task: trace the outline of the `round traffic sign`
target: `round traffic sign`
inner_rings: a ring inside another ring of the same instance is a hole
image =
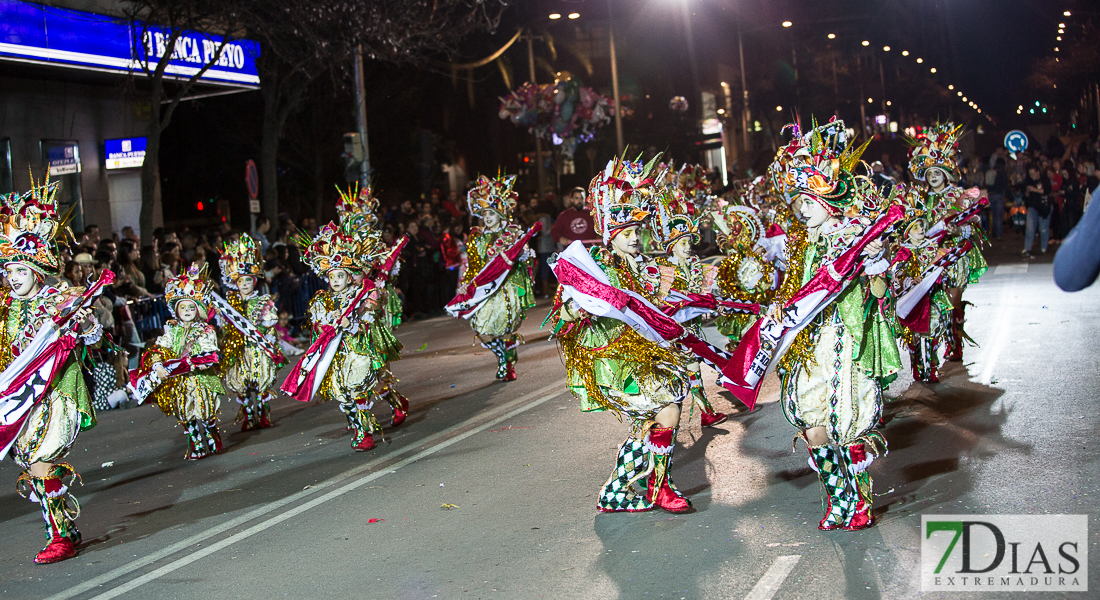
[[[251,159],[246,162],[246,183],[250,199],[258,199],[259,184],[257,168],[254,162]]]
[[[1007,134],[1004,140],[1005,147],[1010,151],[1014,153],[1021,152],[1027,149],[1028,145],[1028,139],[1025,133],[1019,130],[1013,130]]]

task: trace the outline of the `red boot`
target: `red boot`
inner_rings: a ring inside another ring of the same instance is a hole
[[[35,557],[34,562],[38,564],[47,564],[59,562],[74,557],[76,553],[75,543],[69,537],[54,536],[46,547],[37,553]]]
[[[675,441],[674,428],[653,427],[646,438],[645,445],[654,462],[653,471],[648,480],[647,499],[654,506],[672,513],[682,513],[690,511],[692,507],[691,503],[671,485],[669,469]]]
[[[396,406],[391,406],[393,413],[392,426],[396,427],[404,422],[407,417],[409,409],[409,404],[407,399],[396,391],[391,389],[390,393],[397,395],[398,403]]]
[[[503,378],[504,381],[513,381],[517,379],[517,376],[515,370],[515,362],[509,362],[507,365],[505,374]]]
[[[371,450],[375,447],[375,443],[372,434],[367,433],[364,437],[363,440],[358,443],[353,445],[352,448],[357,452],[362,452]]]
[[[726,422],[728,418],[727,414],[714,411],[703,411],[701,414],[701,422],[703,427],[714,427],[722,423]]]

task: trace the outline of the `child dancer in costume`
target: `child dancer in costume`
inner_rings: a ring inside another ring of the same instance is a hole
[[[655,238],[665,256],[656,260],[669,275],[672,289],[697,294],[710,293],[715,285],[717,267],[701,263],[692,251],[692,244],[700,243],[700,238],[695,207],[680,189],[670,186],[664,186],[658,191],[655,204],[656,217],[650,221]],[[691,360],[686,365],[693,402],[700,407],[702,427],[717,426],[727,420],[728,415],[715,411],[707,399],[702,379],[699,360]],[[702,329],[702,315],[682,324],[701,339],[705,339]]]
[[[481,217],[482,227],[472,227],[467,240],[468,265],[456,296],[446,307],[451,316],[468,318],[478,340],[498,358],[497,380],[511,381],[516,379],[515,365],[518,359],[517,345],[522,341],[516,333],[525,318],[527,310],[535,306],[532,274],[533,254],[525,244],[540,225],[526,233],[518,226],[510,222],[518,194],[512,190],[516,176],[500,176],[494,179],[480,176],[475,187],[468,194],[469,213]],[[511,260],[503,273],[492,272],[500,262],[493,264],[493,259],[517,248],[520,243],[524,246],[518,260]],[[492,288],[485,288],[481,281],[491,278]]]
[[[254,240],[245,233],[236,241],[226,243],[221,253],[220,265],[223,282],[230,290],[224,299],[236,314],[231,316],[249,321],[235,326],[234,321],[221,311],[217,312],[223,335],[223,353],[221,365],[225,387],[241,406],[236,419],[242,423],[241,431],[271,427],[269,402],[276,397],[272,388],[278,369],[287,362],[275,345],[276,340],[272,329],[279,319],[273,296],[259,293],[258,286],[263,273],[263,265],[258,246]],[[262,336],[263,340],[253,338]]]
[[[977,194],[971,194],[956,185],[960,178],[956,160],[958,149],[957,141],[962,127],[949,123],[932,128],[929,132],[909,141],[911,145],[909,169],[915,179],[927,184],[921,191],[924,196],[924,204],[939,221],[967,208],[977,199]],[[965,321],[965,303],[962,298],[967,285],[978,280],[989,267],[977,246],[984,235],[979,227],[962,223],[952,228],[951,234],[942,244],[950,246],[958,246],[968,239],[974,246],[944,273],[943,284],[952,305],[951,321],[946,328],[947,361],[962,361],[963,341],[967,337],[963,329]]]
[[[597,509],[602,512],[647,511],[658,507],[677,514],[691,509],[691,503],[673,486],[670,472],[682,402],[691,389],[690,377],[683,365],[693,360],[674,346],[665,347],[647,339],[621,320],[587,313],[572,299],[562,304],[563,288],[559,288],[557,305],[546,319],[554,322],[554,335],[559,339],[567,368],[568,386],[585,411],[611,411],[632,419],[632,434],[620,445],[615,469],[598,496]],[[660,303],[669,293],[668,281],[662,279],[659,267],[641,252],[640,232],[651,215],[647,209],[655,192],[652,181],[654,161],[646,164],[615,159],[591,183],[588,197],[596,228],[603,235],[604,245],[593,246],[587,254],[576,242],[563,255],[576,250],[584,261],[591,260],[613,288],[637,293],[653,303]],[[632,486],[645,478],[645,492],[639,495]]]
[[[811,466],[818,474],[823,487],[824,516],[818,528],[859,530],[873,525],[871,479],[867,469],[876,456],[886,452],[885,440],[873,428],[878,422],[882,401],[879,379],[885,353],[897,354],[895,338],[878,310],[865,311],[866,304],[885,295],[885,280],[862,275],[844,289],[795,338],[790,350],[782,357],[778,369],[782,384],[781,404],[788,420],[801,430],[798,436],[807,441]],[[858,148],[849,147],[843,122],[835,120],[798,136],[780,151],[773,171],[781,180],[776,185],[799,198],[809,237],[803,247],[790,249],[791,265],[786,278],[799,287],[808,284],[821,269],[832,269],[834,261],[864,237],[865,226],[856,218],[863,210],[881,209],[883,204],[874,185],[867,179],[852,173],[866,144]],[[863,253],[872,257],[882,253],[881,239],[867,244]],[[785,302],[788,288],[776,295]]]
[[[372,279],[379,291],[378,308],[374,311],[373,322],[370,327],[369,345],[375,360],[373,367],[377,375],[376,394],[390,406],[392,413],[391,425],[397,427],[407,418],[409,407],[408,399],[395,387],[398,380],[389,367],[390,363],[400,359],[403,346],[394,335],[394,331],[400,323],[403,309],[397,290],[390,280],[399,273],[400,263],[395,261],[391,271],[383,273],[381,263],[369,273],[361,271],[353,272],[354,283],[361,284],[364,278]],[[357,191],[357,184],[346,192],[339,190],[340,198],[336,206],[339,222],[344,229],[353,232],[366,248],[384,248],[376,212],[379,204],[369,185]],[[403,237],[398,243],[402,248],[407,238]],[[399,247],[395,253],[395,257],[401,253]]]
[[[208,279],[205,265],[198,269],[194,265],[176,278],[170,279],[165,287],[165,298],[174,318],[164,323],[164,332],[143,355],[138,373],[151,373],[157,386],[152,394],[156,403],[165,414],[176,419],[189,439],[185,460],[197,460],[222,452],[222,443],[217,424],[220,407],[220,396],[226,393],[220,378],[209,369],[219,361],[219,345],[216,329],[207,323],[213,282]]]
[[[770,302],[779,279],[776,265],[766,257],[767,252],[760,245],[763,238],[764,228],[755,210],[750,207],[719,200],[708,217],[718,231],[718,245],[726,257],[717,269],[716,280],[719,291],[725,297],[744,302],[754,302],[764,305]],[[728,338],[727,349],[732,352],[740,341],[743,333],[757,320],[755,315],[733,314],[718,316],[715,320],[716,327],[720,333]]]
[[[348,420],[348,428],[353,434],[351,446],[356,451],[369,451],[375,447],[373,433],[381,433],[381,427],[370,410],[374,397],[373,389],[377,383],[376,361],[370,344],[374,315],[378,308],[379,293],[371,280],[365,278],[357,283],[355,275],[371,268],[376,258],[373,236],[362,242],[348,229],[330,221],[306,246],[302,258],[320,276],[328,279],[329,289],[318,291],[310,303],[309,312],[313,333],[313,344],[284,383],[282,389],[299,400],[308,401],[317,393],[326,401],[335,400]],[[331,362],[324,364],[326,356],[331,356]]]
[[[54,198],[58,187],[47,182],[27,193],[0,197],[3,202],[0,238],[0,263],[4,265],[7,283],[0,295],[0,366],[5,387],[29,367],[22,363],[52,349],[38,344],[42,335],[51,335],[55,343],[72,343],[65,338],[76,337],[76,345],[97,346],[104,332],[81,299],[101,287],[59,289],[46,284],[45,278],[60,274],[56,240],[58,225]],[[18,395],[0,405],[6,421],[0,428],[0,458],[9,453],[23,470],[16,482],[18,494],[40,505],[48,545],[35,555],[35,563],[52,563],[74,557],[81,537],[74,521],[80,514],[80,505],[69,489],[81,480],[72,465],[63,462],[80,432],[96,426],[95,412],[75,354],[70,351],[61,354],[48,388],[30,391],[26,396]],[[39,369],[27,384],[38,386],[50,377]]]

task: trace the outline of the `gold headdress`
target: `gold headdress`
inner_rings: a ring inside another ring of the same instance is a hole
[[[0,218],[2,222],[0,233],[0,264],[21,263],[44,275],[56,275],[60,270],[56,239],[59,227],[55,201],[58,184],[49,182],[48,174],[40,186],[34,186],[33,176],[31,190],[22,194],[14,193],[0,196]]]
[[[662,186],[657,193],[655,202],[656,214],[652,228],[659,242],[666,253],[670,252],[673,245],[681,238],[689,236],[694,244],[698,244],[701,240],[697,223],[698,219],[698,212],[694,204],[679,188],[671,186]]]
[[[169,280],[165,286],[165,298],[173,315],[177,315],[176,310],[177,304],[183,300],[190,300],[196,303],[202,321],[206,320],[213,286],[213,282],[208,278],[207,267],[205,264],[200,268],[193,264],[178,276]]]
[[[377,258],[379,250],[383,250],[379,236],[371,235],[358,236],[350,224],[338,225],[334,222],[329,222],[319,232],[315,238],[302,240],[304,248],[302,259],[319,275],[325,276],[330,270],[339,269],[350,271],[367,271]]]
[[[373,194],[373,188],[370,184],[360,189],[357,183],[350,185],[346,192],[337,187],[340,197],[336,205],[339,223],[342,225],[350,222],[355,230],[376,228],[378,224],[377,211],[380,203]]]
[[[476,182],[475,187],[468,192],[468,206],[471,214],[477,216],[486,211],[493,211],[497,213],[505,220],[510,220],[518,199],[518,194],[512,189],[515,183],[516,176],[500,175],[494,179],[481,175]]]
[[[587,201],[595,226],[602,236],[605,244],[619,231],[628,227],[645,224],[651,215],[651,204],[657,192],[654,183],[658,175],[654,172],[659,156],[646,163],[640,161],[628,161],[617,157],[610,160],[604,171],[598,174],[591,180]]]
[[[792,196],[803,194],[815,198],[834,216],[853,216],[876,213],[881,207],[870,181],[865,177],[855,175],[854,170],[870,140],[858,146],[852,146],[844,123],[834,116],[828,123],[819,126],[815,120],[810,131],[802,135],[797,124],[787,125],[793,130],[794,139],[779,151],[771,170],[777,188]]]
[[[264,275],[263,262],[258,245],[248,234],[242,233],[236,242],[226,242],[220,253],[220,267],[222,274],[222,279],[225,285],[233,289],[237,289],[237,282],[241,277],[248,276],[258,279]]]
[[[932,168],[940,168],[947,176],[950,181],[958,181],[960,177],[956,157],[958,150],[958,139],[962,133],[962,126],[956,126],[951,123],[937,125],[926,132],[906,140],[911,147],[909,154],[909,168],[914,177],[921,181],[925,180],[927,171]]]

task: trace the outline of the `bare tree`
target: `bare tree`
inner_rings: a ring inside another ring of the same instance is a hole
[[[143,244],[151,243],[155,202],[159,181],[159,152],[161,135],[171,122],[174,111],[199,80],[225,57],[231,42],[238,38],[239,24],[232,3],[225,0],[126,0],[124,13],[130,21],[134,32],[133,49],[136,62],[147,83],[150,118],[146,131],[147,143],[146,154],[141,173],[141,193],[142,199],[139,222]],[[188,62],[188,69],[170,68],[173,60]]]
[[[285,0],[237,0],[246,36],[260,42],[261,52],[258,62],[264,110],[260,152],[261,186],[266,213],[274,220],[279,212],[277,165],[279,146],[289,116],[300,110],[311,83],[317,77],[327,75],[338,81],[348,82],[357,47],[367,59],[402,64],[424,64],[432,57],[452,52],[460,40],[474,31],[495,29],[507,0],[312,0],[308,3]]]

